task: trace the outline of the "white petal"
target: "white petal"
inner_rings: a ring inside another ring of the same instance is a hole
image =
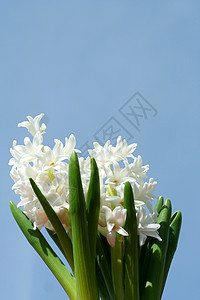
[[[139,238],[139,242],[140,246],[143,246],[146,240],[147,236],[142,233],[140,233]]]
[[[107,240],[111,247],[114,247],[115,245],[116,232],[114,231],[110,232],[108,232],[107,235]]]
[[[129,235],[127,231],[121,227],[120,226],[116,228],[118,229],[115,229],[116,232],[124,236],[128,236]]]
[[[115,225],[116,224],[107,222],[107,226],[108,232],[111,232],[113,229]]]
[[[106,219],[107,222],[110,218],[111,220],[112,214],[112,210],[108,207],[103,205],[101,211],[105,213]]]

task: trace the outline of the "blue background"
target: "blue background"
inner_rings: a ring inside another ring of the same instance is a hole
[[[0,1],[0,93],[1,163],[0,174],[1,208],[0,212],[1,232],[1,246],[0,250],[1,264],[0,282],[2,299],[30,300],[39,299],[66,299],[66,295],[44,263],[27,242],[16,224],[9,210],[9,200],[20,201],[11,189],[13,183],[9,175],[8,161],[10,157],[9,149],[14,138],[21,144],[27,133],[25,129],[16,127],[18,123],[25,120],[27,115],[34,116],[42,112],[46,113],[44,121],[47,125],[47,132],[45,136],[45,143],[53,147],[53,139],[58,138],[64,142],[64,137],[74,132],[78,148],[87,141],[93,142],[93,136],[113,115],[130,132],[134,135],[133,141],[138,143],[136,154],[141,154],[145,164],[150,163],[149,175],[158,181],[156,192],[173,201],[173,211],[181,210],[183,214],[183,225],[180,240],[162,299],[199,299],[199,280],[200,276],[199,253],[200,242],[198,229],[199,221],[199,150],[200,146],[199,137],[200,122],[199,113],[200,49],[199,36],[200,32],[199,1],[75,1]],[[120,107],[138,90],[158,112],[156,116],[148,115],[147,120],[141,119],[140,133],[119,113]]]

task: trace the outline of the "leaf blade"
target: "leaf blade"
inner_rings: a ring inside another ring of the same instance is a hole
[[[168,198],[162,207],[159,215],[157,221],[161,226],[159,230],[159,234],[162,239],[162,241],[155,240],[151,247],[150,252],[150,259],[146,279],[146,285],[142,292],[141,299],[144,300],[159,300],[161,293],[163,276],[166,256],[168,244],[169,232],[169,227],[171,215],[171,202]]]
[[[124,192],[124,206],[127,210],[127,216],[125,224],[125,228],[129,235],[125,239],[125,299],[131,299],[138,300],[140,299],[139,290],[139,255],[138,250],[139,246],[137,230],[137,221],[135,208],[134,199],[132,188],[130,183],[126,181]]]
[[[57,215],[52,207],[40,190],[32,178],[30,178],[30,182],[32,187],[46,214],[48,218],[52,224],[58,236],[60,242],[65,253],[65,255],[72,270],[74,272],[73,252],[71,243],[67,234]]]
[[[92,158],[91,161],[91,173],[88,191],[87,193],[86,204],[86,208],[88,227],[88,235],[90,247],[91,257],[92,262],[94,269],[95,267],[96,251],[96,246],[97,232],[99,216],[100,206],[100,185],[98,168],[96,162],[94,158]]]
[[[182,221],[182,215],[180,211],[176,211],[172,216],[171,219],[169,235],[168,249],[167,250],[165,265],[163,279],[163,283],[161,295],[163,291],[167,277],[171,263],[175,253],[177,246],[180,232]]]
[[[70,272],[61,261],[57,256],[44,237],[38,229],[33,229],[33,225],[31,221],[27,217],[11,200],[10,203],[10,208],[13,215],[18,225],[28,241],[35,250],[40,256],[52,272],[59,282],[68,295],[72,300],[76,298],[76,281]]]
[[[69,167],[69,188],[70,210],[71,220],[72,236],[72,240],[74,257],[75,273],[77,285],[77,299],[86,300],[93,300],[98,299],[98,294],[97,289],[95,272],[90,259],[90,249],[88,237],[88,231],[86,217],[86,208],[84,195],[82,187],[81,176],[79,166],[78,158],[75,151],[73,152],[70,158]]]

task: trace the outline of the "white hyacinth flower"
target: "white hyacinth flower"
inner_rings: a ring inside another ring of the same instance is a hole
[[[42,135],[46,129],[45,125],[40,126],[40,121],[44,114],[40,114],[34,118],[27,116],[28,121],[23,122],[18,125],[20,127],[26,127],[33,137],[33,142],[27,136],[24,140],[24,145],[17,145],[16,141],[13,142],[13,147],[11,150],[12,157],[9,162],[12,167],[10,174],[15,183],[13,186],[15,193],[20,195],[20,202],[18,203],[18,207],[23,205],[25,214],[28,216],[33,223],[35,228],[41,229],[42,226],[53,229],[30,184],[29,178],[32,177],[58,215],[62,223],[66,228],[66,220],[68,219],[69,201],[68,172],[68,164],[64,160],[68,159],[70,154],[75,146],[75,139],[72,134],[68,140],[66,137],[66,143],[65,148],[60,140],[55,140],[55,145],[52,150],[47,146],[43,145],[43,140]]]
[[[117,233],[124,236],[128,236],[128,232],[122,227],[124,225],[126,218],[126,214],[127,210],[126,209],[122,209],[120,206],[116,207],[115,207],[113,211],[108,207],[106,206],[102,206],[101,213],[102,211],[105,215],[106,222],[107,226],[107,233],[106,235],[108,243],[112,246],[110,247],[114,247],[115,243],[116,233]],[[104,232],[105,234],[105,230],[104,228]]]
[[[158,197],[154,193],[157,183],[151,178],[145,182],[150,165],[143,165],[143,160],[139,154],[136,158],[133,154],[137,146],[136,142],[128,145],[127,141],[119,136],[115,146],[111,145],[110,140],[108,140],[103,147],[97,142],[94,143],[94,149],[88,149],[89,155],[86,159],[79,157],[79,164],[83,189],[86,198],[88,190],[91,170],[90,161],[90,157],[95,157],[99,171],[100,187],[100,207],[99,224],[98,228],[101,233],[106,236],[109,244],[113,247],[117,233],[123,236],[127,236],[128,232],[123,228],[126,217],[126,209],[124,209],[124,187],[126,181],[130,181],[133,191],[136,210],[139,210],[138,215],[139,220],[138,227],[138,233],[140,236],[140,244],[144,242],[148,233],[157,238],[159,238],[157,231],[158,225],[155,224],[156,214],[153,210],[152,203],[153,199]],[[64,227],[69,231],[70,229],[69,184],[69,160],[73,151],[80,152],[76,147],[76,140],[73,134],[65,138],[64,145],[59,139],[54,139],[54,146],[52,149],[43,143],[43,135],[46,130],[46,125],[43,123],[40,127],[40,121],[44,115],[43,113],[33,118],[28,116],[26,121],[19,123],[18,126],[27,128],[33,138],[24,137],[24,145],[18,145],[16,141],[13,141],[13,145],[10,151],[12,156],[8,164],[12,166],[10,174],[14,182],[13,188],[20,197],[20,201],[17,206],[23,206],[25,213],[33,223],[35,228],[41,229],[44,226],[52,230],[52,226],[49,221],[29,182],[29,177],[33,179],[58,215]],[[151,213],[146,215],[145,205]]]
[[[161,237],[159,236],[158,229],[160,228],[160,224],[156,224],[157,214],[155,211],[151,214],[146,215],[146,211],[144,206],[140,207],[137,213],[138,215],[138,226],[139,240],[140,246],[143,246],[146,240],[147,236],[153,237],[159,240],[160,241],[162,241]]]
[[[93,143],[94,147],[94,149],[89,149],[88,151],[91,157],[94,157],[98,164],[103,165],[109,165],[113,162],[113,158],[112,147],[110,144],[110,140],[108,140],[103,147],[98,143],[97,142]]]
[[[133,191],[136,207],[138,207],[142,206],[146,204],[146,205],[148,209],[152,214],[153,210],[152,202],[154,198],[158,198],[159,197],[152,192],[155,190],[157,183],[155,180],[154,182],[152,177],[151,179],[150,177],[149,182],[144,182],[142,178],[141,177],[140,183],[137,183],[135,180],[132,184]]]
[[[93,143],[94,147],[94,149],[89,149],[88,151],[91,157],[94,157],[97,162],[97,163],[102,164],[106,166],[108,166],[116,161],[127,160],[128,157],[134,158],[133,154],[132,154],[135,150],[137,146],[135,143],[128,145],[125,138],[123,142],[121,136],[117,137],[117,142],[115,147],[110,144],[110,140],[107,141],[103,147],[98,143],[97,142]]]
[[[129,168],[121,168],[119,164],[119,163],[114,161],[113,164],[113,172],[109,167],[105,166],[104,167],[105,173],[107,178],[105,182],[105,183],[110,185],[111,188],[113,188],[127,181],[129,181],[131,182],[135,180],[131,177],[131,173]]]
[[[134,162],[130,164],[127,164],[129,163],[125,161],[124,164],[125,162],[126,167],[128,167],[132,175],[132,177],[136,179],[136,181],[140,181],[139,182],[144,178],[147,178],[147,176],[146,174],[149,169],[149,165],[143,165],[143,161],[141,156],[139,154],[138,157],[135,157]]]
[[[38,114],[35,118],[30,117],[32,116],[27,116],[28,121],[24,121],[18,124],[18,127],[23,127],[27,128],[31,135],[34,136],[37,132],[41,132],[41,133],[46,130],[46,125],[43,123],[40,128],[40,121],[44,115],[42,112],[39,116]]]
[[[128,145],[126,140],[124,138],[123,142],[122,139],[120,135],[117,139],[116,147],[112,147],[112,151],[114,155],[116,161],[124,160],[128,158],[128,157],[133,158],[134,158],[133,154],[132,154],[135,150],[137,146],[137,144],[135,143]]]

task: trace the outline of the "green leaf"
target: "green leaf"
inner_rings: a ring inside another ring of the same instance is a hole
[[[105,283],[107,288],[108,294],[109,292],[110,299],[115,300],[115,295],[113,287],[112,275],[111,272],[110,253],[108,253],[108,250],[104,244],[103,239],[105,238],[99,233],[97,236],[97,251],[96,249],[97,255],[97,262],[101,271]],[[107,241],[106,242],[108,245]]]
[[[59,218],[50,204],[40,190],[32,178],[30,178],[30,182],[33,189],[45,212],[52,225],[56,232],[63,249],[64,252],[70,266],[74,274],[74,269],[73,254],[72,247],[70,239],[65,230]]]
[[[91,174],[88,191],[87,193],[86,204],[86,208],[88,227],[88,233],[90,248],[91,256],[91,260],[94,268],[95,268],[96,252],[96,245],[97,233],[99,216],[100,204],[100,186],[98,168],[94,158],[92,158],[91,161]]]
[[[140,272],[139,271],[140,281],[140,292],[143,290],[146,283],[146,276],[149,264],[151,253],[151,247],[154,241],[155,241],[153,237],[150,237],[148,236],[145,243],[141,248],[140,255],[140,264],[139,268]],[[158,213],[160,212],[163,205],[163,196],[160,196],[155,205],[154,210],[155,211]]]
[[[75,273],[77,285],[77,300],[93,300],[98,299],[98,293],[96,283],[96,278],[94,269],[92,266],[89,242],[88,235],[88,231],[86,219],[86,211],[84,194],[83,192],[81,178],[78,160],[78,158],[75,152],[73,152],[70,158],[69,167],[69,188],[70,210],[71,217],[72,239],[74,257]]]
[[[163,280],[162,293],[163,291],[167,277],[171,263],[177,247],[179,237],[182,221],[182,215],[180,211],[177,211],[172,215],[171,220],[169,234],[169,238],[167,251],[165,264]]]
[[[18,225],[28,241],[40,256],[52,272],[70,298],[72,300],[76,299],[76,281],[70,272],[61,261],[57,256],[44,237],[38,229],[34,230],[32,222],[28,219],[26,215],[10,200],[10,208],[13,215]]]
[[[154,239],[154,238],[148,236],[145,243],[140,249],[139,269],[139,274],[140,290],[140,294],[142,294],[142,290],[143,290],[146,284],[146,276],[148,269],[150,259],[151,255],[151,247],[153,243]]]
[[[67,258],[61,244],[56,232],[53,231],[48,229],[49,228],[45,228],[49,235],[55,243],[65,257],[67,260]],[[69,241],[71,244],[71,240],[69,236]]]
[[[141,299],[144,300],[159,300],[160,298],[162,286],[166,254],[168,245],[169,229],[170,220],[171,214],[171,203],[169,199],[167,199],[162,207],[159,215],[157,221],[161,226],[159,230],[159,234],[162,239],[161,242],[155,239],[155,241],[151,247],[151,251],[150,255],[151,255],[148,268],[145,287],[142,292]]]
[[[140,270],[140,275],[142,278],[142,272],[144,276],[145,275],[147,271],[149,260],[150,249],[152,245],[155,240],[153,237],[148,236],[145,243],[141,248],[140,253],[140,265],[141,269]],[[155,211],[159,214],[163,205],[164,201],[163,196],[160,196],[156,203],[155,208],[154,206],[154,211]]]
[[[157,211],[157,213],[160,213],[161,209],[163,205],[163,196],[160,196],[156,203],[155,208],[154,206],[154,211]]]
[[[96,263],[96,275],[99,291],[100,298],[103,300],[111,300],[110,296],[108,292],[107,287],[105,283],[104,279],[99,266],[97,262]]]
[[[140,299],[139,292],[139,255],[138,250],[139,246],[137,230],[137,221],[132,188],[130,183],[126,181],[124,192],[124,206],[127,210],[127,215],[125,224],[125,228],[129,235],[125,239],[125,299],[131,299],[138,300]]]

